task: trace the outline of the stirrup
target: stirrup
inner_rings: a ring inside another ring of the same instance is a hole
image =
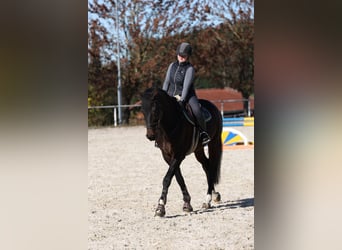
[[[203,131],[200,133],[200,137],[202,141],[202,145],[204,146],[208,144],[211,140],[211,139],[207,132]]]

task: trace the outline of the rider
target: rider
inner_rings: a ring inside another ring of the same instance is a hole
[[[192,52],[192,48],[190,44],[183,42],[177,48],[177,60],[169,65],[163,86],[163,90],[167,92],[170,96],[174,96],[178,101],[185,102],[189,103],[199,126],[200,132],[200,139],[202,140],[202,144],[206,145],[211,139],[206,131],[206,123],[203,116],[201,111],[199,102],[195,92],[193,80],[194,80],[194,69],[192,65],[189,61],[189,57],[191,56]]]

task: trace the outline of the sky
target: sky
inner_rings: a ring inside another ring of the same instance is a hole
[[[201,0],[197,0],[193,1],[190,1],[190,8],[183,11],[179,17],[180,19],[184,19],[184,23],[192,25],[193,27],[197,27],[201,24],[202,27],[216,26],[222,23],[231,18],[230,14],[225,5],[229,2],[229,0],[223,1],[222,0],[218,1],[209,0],[205,1]],[[191,23],[187,22],[191,14],[190,10],[196,7],[200,10],[201,13],[205,13],[205,6],[209,6],[211,12],[207,14],[207,21],[200,23],[199,19],[196,21]],[[117,36],[115,22],[112,18],[108,18],[106,19],[100,19],[100,21],[103,25],[109,32],[109,40],[113,41],[117,41]],[[151,5],[146,2],[154,2],[152,1],[141,1],[146,3],[141,5],[141,11],[146,14],[141,18],[146,18],[146,22],[147,22],[153,19],[147,16],[153,15],[158,15],[159,13],[152,9]],[[111,11],[111,15],[115,17],[115,9],[108,0],[99,0],[96,2],[106,5]],[[122,47],[126,42],[124,33],[120,28],[119,33],[119,41]],[[88,12],[88,22],[93,19],[97,17],[97,15]],[[177,17],[172,15],[173,8],[169,8],[170,22],[172,22],[172,17]],[[162,30],[153,34],[153,36],[158,37],[162,36]],[[178,2],[182,6],[186,5],[187,0],[182,0]],[[88,5],[93,4],[95,0],[89,0]],[[128,10],[125,18],[132,14],[129,10]],[[238,10],[238,7],[235,3],[234,9]],[[252,16],[254,16],[254,9],[252,9]],[[218,16],[222,14],[223,18]],[[145,22],[141,22],[143,26]],[[178,32],[182,30],[178,30],[174,32]],[[127,4],[131,1],[126,1]],[[111,50],[109,54],[113,53]]]

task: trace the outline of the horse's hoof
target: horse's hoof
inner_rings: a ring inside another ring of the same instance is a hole
[[[165,215],[165,206],[159,204],[155,212],[155,216],[164,217]]]
[[[193,210],[193,209],[190,203],[185,202],[183,206],[183,211],[186,212],[192,212]]]
[[[213,201],[216,202],[220,202],[221,200],[221,196],[219,192],[213,192],[212,197],[213,195]]]
[[[211,207],[210,203],[203,203],[202,207],[203,209],[207,209],[211,208]]]

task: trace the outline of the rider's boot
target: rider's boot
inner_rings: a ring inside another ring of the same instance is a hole
[[[200,119],[197,119],[200,131],[200,139],[202,143],[203,146],[207,145],[210,141],[211,139],[209,135],[206,131],[206,123],[203,117],[203,115],[200,115],[202,116],[198,118]]]

